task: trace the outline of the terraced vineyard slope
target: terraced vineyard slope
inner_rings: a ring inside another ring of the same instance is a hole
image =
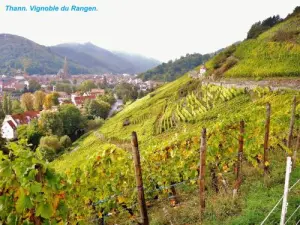
[[[208,129],[207,152],[206,162],[208,167],[207,180],[211,180],[215,176],[217,180],[218,193],[208,184],[207,209],[204,219],[205,224],[259,224],[281,196],[283,186],[286,154],[292,154],[292,149],[287,148],[285,144],[289,128],[291,108],[291,103],[294,95],[299,96],[299,92],[289,91],[278,91],[272,92],[267,88],[259,88],[249,91],[233,88],[227,89],[223,87],[210,85],[202,85],[201,80],[194,80],[185,75],[179,79],[160,88],[141,99],[125,107],[125,109],[110,119],[98,130],[91,132],[74,144],[75,151],[64,155],[55,161],[51,165],[56,171],[67,176],[67,180],[75,182],[73,188],[68,191],[69,198],[68,205],[72,208],[72,219],[90,224],[94,221],[104,220],[109,224],[121,223],[128,224],[139,219],[135,182],[130,140],[132,130],[137,132],[140,146],[145,193],[147,202],[155,207],[150,212],[150,219],[152,224],[164,224],[165,216],[159,216],[161,209],[154,200],[168,198],[169,193],[175,191],[169,185],[181,183],[187,184],[187,188],[177,189],[177,193],[182,193],[186,195],[197,188],[199,157],[200,132],[203,126]],[[239,131],[239,124],[242,119],[245,123],[245,137],[243,167],[243,179],[239,196],[235,201],[231,201],[235,180]],[[264,184],[262,159],[263,155],[265,108],[267,101],[272,105],[270,140],[271,151],[270,158],[266,163],[270,170],[268,181]],[[177,224],[199,224],[198,209],[198,198],[194,199],[190,197],[190,202],[183,203],[176,211],[186,214],[179,214],[174,211],[172,217],[176,218]],[[296,209],[300,199],[295,198],[297,192],[291,192],[289,208],[291,212]],[[300,175],[299,165],[293,172],[291,182],[295,182]],[[281,213],[274,213],[269,220],[269,225],[277,221]],[[296,110],[299,116],[300,110],[299,104]],[[225,188],[222,184],[223,180],[227,184]],[[261,198],[264,204],[256,200]],[[300,126],[298,118],[296,126]]]
[[[260,35],[257,38],[246,40],[238,44],[230,46],[206,63],[208,70],[208,74],[215,78],[226,77],[236,78],[241,77],[263,78],[270,77],[300,77],[300,71],[299,65],[300,57],[300,11],[298,6],[293,14],[289,15],[286,19]]]

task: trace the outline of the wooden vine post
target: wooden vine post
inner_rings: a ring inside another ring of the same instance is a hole
[[[268,174],[269,170],[269,161],[268,157],[269,153],[269,140],[270,126],[270,122],[271,108],[270,103],[267,103],[266,108],[266,115],[265,130],[264,147],[264,161],[263,159],[264,167],[264,173],[265,175]]]
[[[203,219],[203,215],[205,208],[205,180],[206,154],[206,128],[204,128],[203,127],[201,136],[200,153],[200,160],[199,177],[199,181],[200,179],[199,186],[200,204],[200,216],[201,222]]]
[[[298,131],[297,142],[293,153],[292,162],[292,167],[293,169],[296,168],[297,156],[297,152],[300,148],[300,129],[298,129]]]
[[[243,120],[241,121],[240,122],[240,130],[239,141],[239,145],[237,161],[236,179],[236,181],[234,187],[233,193],[233,197],[235,197],[240,186],[242,181],[242,161],[243,155],[244,137],[244,130],[245,124]]]
[[[138,200],[140,208],[140,212],[142,220],[142,224],[145,225],[149,225],[149,221],[147,211],[145,199],[144,194],[143,182],[142,177],[142,172],[140,162],[140,157],[138,145],[138,141],[136,132],[132,132],[132,150],[135,168],[135,172],[136,180],[138,195]]]
[[[297,102],[296,96],[294,96],[292,106],[291,118],[289,132],[287,143],[287,147],[290,148],[291,148],[292,144],[293,134],[294,125],[295,121],[295,114]]]

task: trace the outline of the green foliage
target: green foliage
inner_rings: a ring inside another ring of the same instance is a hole
[[[51,162],[52,161],[56,158],[57,154],[62,150],[64,146],[61,144],[68,144],[66,143],[62,143],[57,136],[45,136],[40,139],[40,143],[38,148],[37,149],[37,155],[40,159]],[[66,142],[68,142],[67,139]],[[66,139],[65,137],[64,139]]]
[[[87,92],[94,88],[97,88],[96,84],[91,80],[87,80],[83,82],[82,82],[78,88],[78,90],[82,91],[83,92]]]
[[[109,112],[110,108],[111,108],[109,103],[102,101],[92,100],[88,103],[87,110],[89,114],[96,117],[100,117],[104,119],[106,118]]]
[[[73,88],[71,84],[69,83],[57,83],[56,86],[56,91],[63,92],[67,92],[65,93],[71,94],[73,92]]]
[[[60,145],[65,148],[67,148],[71,146],[72,144],[72,142],[69,136],[65,135],[61,137],[60,140]]]
[[[5,92],[3,93],[2,104],[2,109],[5,115],[10,115],[12,112],[12,101],[10,95],[9,95]]]
[[[44,133],[40,128],[36,119],[34,119],[27,125],[21,125],[17,127],[17,131],[18,139],[26,139],[28,144],[29,144],[33,145],[31,147],[32,149],[36,149],[38,146],[40,142],[41,137],[44,136]]]
[[[111,105],[113,105],[116,101],[116,100],[112,92],[109,92],[104,95],[101,95],[97,96],[97,100],[103,101],[109,103]]]
[[[277,24],[282,21],[282,20],[279,15],[271,17],[270,17],[266,19],[261,22],[262,21],[257,22],[251,26],[250,30],[249,30],[247,35],[247,39],[254,39],[258,37],[258,36],[264,32]]]
[[[34,94],[34,109],[38,111],[41,111],[43,108],[44,103],[46,95],[43,91],[36,91]]]
[[[12,113],[15,114],[23,113],[24,112],[22,108],[21,109],[21,105],[20,101],[15,99],[16,100],[12,100]]]
[[[41,86],[37,80],[31,79],[29,81],[29,85],[28,87],[29,91],[33,93],[34,92],[40,90]]]
[[[74,134],[76,130],[80,129],[84,127],[84,121],[83,117],[82,117],[79,109],[75,106],[71,104],[66,104],[61,106],[59,111],[58,116],[62,121],[63,127],[63,133],[70,136]]]
[[[56,105],[54,106],[59,105],[59,99],[58,101],[59,95],[57,92],[53,92],[52,94],[51,92],[51,97],[53,105]]]
[[[208,69],[208,75],[214,75],[214,78],[225,76],[226,77],[259,77],[263,78],[268,77],[281,77],[286,76],[295,77],[299,76],[300,72],[299,62],[300,58],[300,36],[298,31],[300,24],[300,18],[298,14],[292,16],[288,16],[287,18],[261,34],[255,39],[246,40],[236,45],[234,49],[231,47],[226,49],[222,52],[218,54],[205,64]],[[272,24],[272,18],[268,23]],[[228,52],[231,54],[227,54],[229,49],[233,50]]]
[[[104,123],[104,119],[100,118],[96,118],[92,120],[88,120],[87,122],[88,130],[90,130],[101,127]]]
[[[131,100],[136,100],[138,96],[138,94],[137,87],[128,83],[124,83],[124,82],[120,84],[118,84],[115,88],[115,92],[119,99],[122,99],[124,103],[125,103]]]
[[[41,129],[42,130],[48,135],[58,135],[58,136],[62,135],[64,130],[62,118],[60,117],[59,113],[53,112],[49,112],[45,111],[47,112],[42,112],[39,121],[39,125]]]
[[[35,157],[34,153],[17,145],[12,148],[13,157],[10,157],[0,154],[0,175],[1,179],[0,186],[1,193],[0,200],[0,204],[1,208],[0,213],[0,220],[6,224],[31,224],[54,223],[56,224],[60,221],[67,221],[68,210],[66,206],[66,202],[63,196],[66,185],[60,175],[56,174],[53,170],[48,168],[44,163]]]
[[[143,73],[142,73],[138,76],[144,80],[155,80],[168,81],[172,81],[176,79],[190,70],[195,68],[197,66],[204,63],[205,62],[210,58],[209,54],[204,55],[198,54],[194,53],[196,54],[187,54],[186,56],[182,56],[181,58],[174,61],[171,60],[167,63],[163,63],[160,65]]]

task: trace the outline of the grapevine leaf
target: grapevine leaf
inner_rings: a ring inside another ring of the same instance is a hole
[[[40,216],[46,219],[49,219],[53,213],[53,209],[51,204],[47,203],[43,203],[43,202],[39,204],[36,211],[36,215],[39,216]]]
[[[33,205],[29,197],[30,196],[27,196],[22,188],[20,190],[20,194],[18,199],[16,203],[16,210],[18,213],[22,213],[25,209],[28,209],[33,207]]]
[[[36,182],[35,182],[31,184],[30,188],[30,192],[34,194],[41,192],[42,188],[42,185],[40,183]]]
[[[7,224],[10,225],[17,225],[18,223],[18,217],[14,214],[10,213],[7,218]]]

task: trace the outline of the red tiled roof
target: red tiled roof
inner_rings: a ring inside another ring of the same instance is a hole
[[[16,127],[12,120],[8,120],[7,122],[12,128],[13,129],[14,129],[15,131]]]
[[[28,124],[30,121],[31,120],[35,118],[38,118],[38,116],[40,112],[38,111],[26,111],[28,112],[23,112],[25,113],[11,115],[12,118],[19,124]]]
[[[91,89],[91,93],[104,94],[105,94],[105,90],[103,89]]]
[[[94,99],[97,97],[93,95],[94,96],[78,96],[74,97],[74,102],[75,100],[76,105],[82,105],[86,99]]]

